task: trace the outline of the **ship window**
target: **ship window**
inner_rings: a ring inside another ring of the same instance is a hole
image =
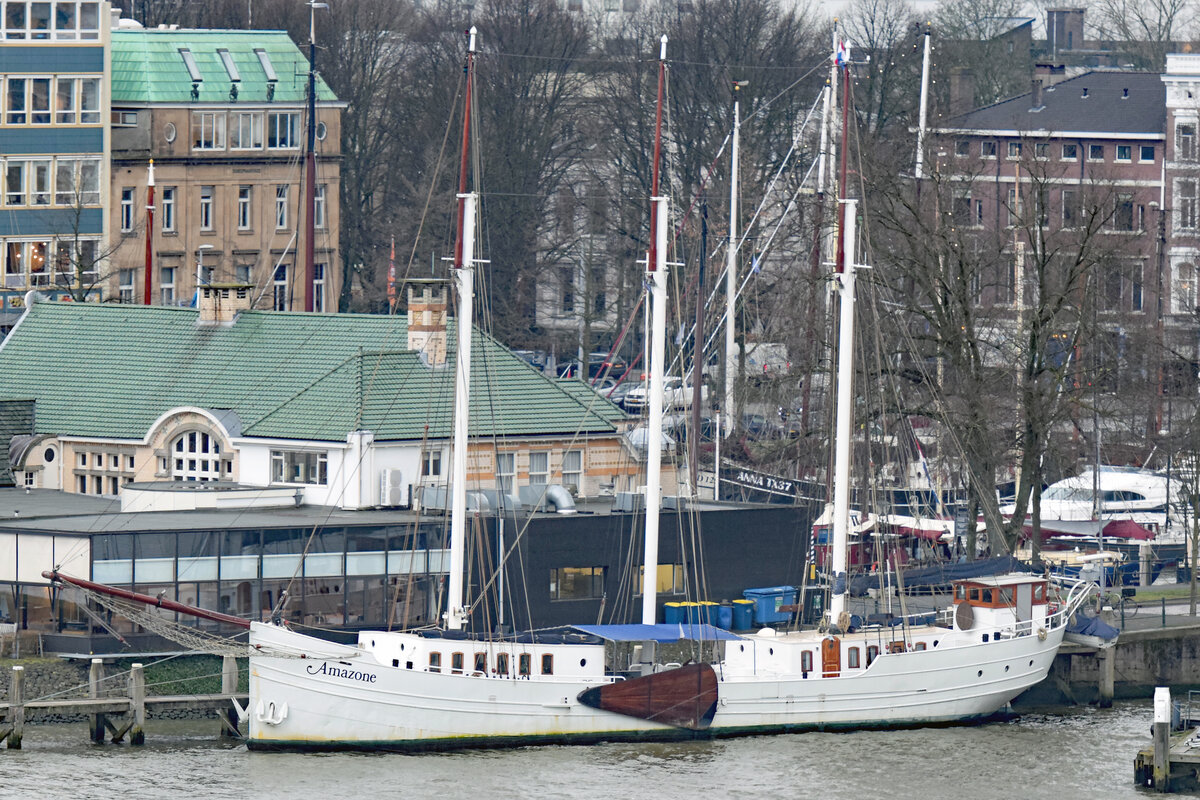
[[[905,641],[894,641],[889,643],[888,644],[888,653],[901,653],[906,651]]]
[[[519,675],[523,677],[528,677],[531,673],[531,655],[527,653],[523,653],[519,655]]]
[[[440,652],[431,652],[429,655],[429,671],[436,672],[441,672],[441,656]]]
[[[847,658],[847,667],[850,669],[856,669],[860,667],[860,649],[857,647],[852,647],[848,649]]]
[[[1011,606],[1014,602],[1013,590],[1012,587],[1005,587],[1005,588],[998,590],[998,602],[1004,605]]]
[[[801,671],[805,673],[813,670],[813,655],[811,651],[803,651],[801,654]]]
[[[879,647],[876,645],[869,645],[867,648],[866,661],[868,667],[871,664],[879,654]]]
[[[486,674],[487,670],[487,655],[483,652],[478,652],[474,654],[474,672],[482,674]]]
[[[500,675],[508,675],[509,671],[509,654],[497,654],[495,672]]]
[[[925,642],[917,642],[914,646],[914,651],[923,651],[927,649],[927,646]]]
[[[1034,602],[1044,602],[1046,598],[1045,594],[1046,588],[1045,584],[1039,584],[1034,586]]]
[[[451,654],[451,669],[453,674],[462,674],[464,662],[464,654],[461,652],[456,652]]]
[[[971,587],[969,591],[969,598],[971,602],[979,602],[981,599],[981,591],[979,587]]]
[[[541,673],[544,675],[553,675],[553,654],[543,654],[541,662]]]
[[[963,584],[959,584],[955,586],[955,599],[960,601],[966,599],[966,588]]]

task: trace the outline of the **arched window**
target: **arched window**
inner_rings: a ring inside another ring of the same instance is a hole
[[[171,447],[171,458],[172,462],[171,477],[176,480],[195,481],[213,481],[221,478],[221,449],[219,441],[208,433],[201,431],[189,431],[176,438]]]

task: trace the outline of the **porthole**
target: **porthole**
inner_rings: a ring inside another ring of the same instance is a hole
[[[769,654],[772,655],[773,655],[773,648],[769,648]]]
[[[585,667],[587,662],[587,660],[585,659],[581,659],[580,662],[580,667]]]
[[[371,640],[371,646],[374,647],[376,646],[375,640]]]
[[[315,132],[316,138],[320,141],[325,141],[327,134],[327,128],[325,122],[318,122]]]
[[[1009,665],[1006,665],[1004,669],[1006,671],[1004,672],[1009,672],[1010,668]]]
[[[1034,664],[1034,661],[1032,660],[1029,661],[1029,665],[1031,668]]]
[[[43,454],[43,458],[46,463],[49,463],[53,462],[56,456],[56,452],[54,448],[46,448]]]
[[[739,645],[739,650],[740,652],[744,652],[744,645]]]
[[[977,672],[977,676],[980,677],[982,677],[983,673],[982,669]]]
[[[177,132],[176,126],[172,123],[168,122],[164,128],[164,138],[167,143],[172,143],[176,140]]]

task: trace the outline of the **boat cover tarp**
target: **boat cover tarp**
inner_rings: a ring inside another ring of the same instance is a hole
[[[905,568],[903,572],[903,584],[906,589],[946,586],[955,580],[1016,572],[1033,572],[1030,567],[1011,556],[1000,556],[971,562],[948,563],[918,568]],[[855,596],[865,596],[869,588],[879,589],[882,579],[884,587],[895,585],[895,572],[889,572],[882,575],[857,575],[850,580],[850,595]]]
[[[1089,636],[1097,636],[1106,640],[1115,640],[1119,634],[1119,630],[1109,625],[1097,616],[1086,616],[1079,614],[1067,627],[1066,632]]]
[[[1154,533],[1131,519],[1120,519],[1108,523],[1103,530],[1103,535],[1107,537],[1146,540],[1154,538]]]
[[[672,642],[683,640],[708,641],[721,640],[740,640],[742,637],[708,624],[675,623],[669,624],[577,625],[571,626],[576,629],[610,641],[621,642],[637,642],[641,641]]]

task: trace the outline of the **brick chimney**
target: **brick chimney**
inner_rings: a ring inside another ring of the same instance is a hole
[[[239,283],[213,283],[200,286],[198,325],[209,327],[227,327],[233,325],[239,313],[251,307],[253,286]]]
[[[1084,23],[1086,8],[1052,8],[1047,11],[1047,48],[1051,55],[1083,49],[1084,45]]]
[[[951,70],[950,79],[950,116],[955,116],[969,112],[975,108],[975,102],[974,98],[975,84],[972,70],[965,67],[956,67]]]
[[[1031,81],[1031,87],[1030,110],[1034,111],[1044,109],[1043,94],[1043,82],[1041,77],[1033,77]]]
[[[429,366],[440,366],[445,364],[447,357],[447,333],[448,282],[443,279],[407,279],[408,307],[408,349],[419,351]]]

